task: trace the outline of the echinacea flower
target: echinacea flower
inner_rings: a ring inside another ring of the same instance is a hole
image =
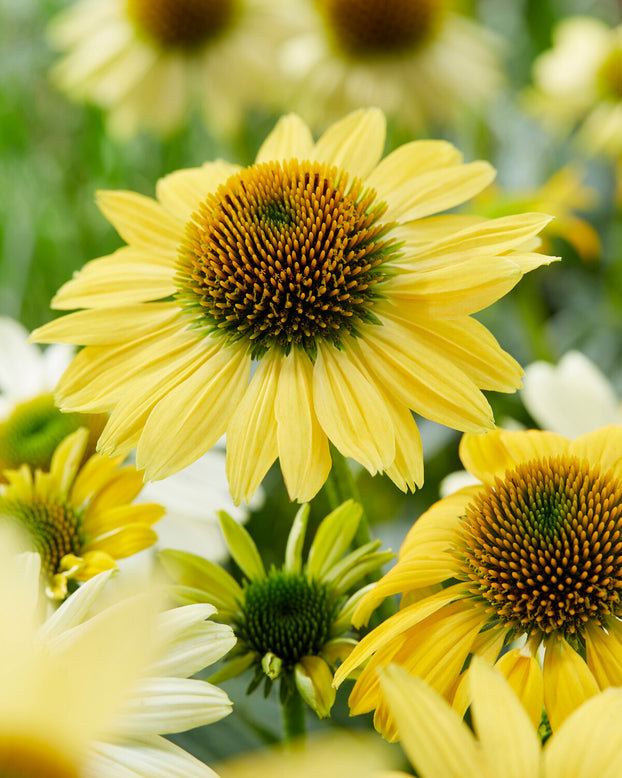
[[[7,317],[0,317],[0,480],[3,480],[2,471],[26,464],[33,468],[48,469],[53,452],[64,438],[82,426],[90,428],[90,436],[85,452],[87,456],[94,453],[97,439],[103,428],[104,422],[103,416],[73,413],[62,413],[55,405],[53,392],[58,380],[73,358],[76,349],[62,344],[54,344],[43,350],[28,342],[29,333],[19,322]]]
[[[94,103],[108,112],[111,133],[126,139],[144,128],[164,135],[180,127],[193,104],[201,106],[208,126],[218,132],[235,131],[247,107],[268,103],[275,87],[277,45],[289,31],[288,10],[273,0],[83,0],[61,14],[51,25],[49,36],[53,44],[64,52],[64,56],[51,72],[57,86],[74,100]]]
[[[264,681],[268,690],[274,681],[279,680],[281,700],[287,700],[296,692],[322,717],[328,716],[335,698],[332,672],[335,664],[346,656],[355,644],[355,640],[347,635],[353,610],[364,594],[363,588],[347,596],[360,580],[393,557],[393,553],[377,551],[381,541],[373,541],[346,554],[357,530],[362,514],[362,507],[350,500],[344,503],[324,518],[318,528],[304,564],[302,556],[309,510],[309,505],[300,506],[288,538],[284,566],[266,571],[256,546],[248,533],[225,514],[221,514],[222,527],[232,556],[244,574],[242,586],[222,568],[195,555],[166,549],[160,556],[165,568],[177,585],[172,589],[182,602],[206,602],[218,608],[215,618],[232,625],[238,644],[222,677],[232,677],[252,666],[256,670],[251,689]]]
[[[331,127],[314,144],[308,127],[295,115],[283,117],[261,147],[255,164],[245,169],[220,161],[169,175],[157,184],[157,201],[129,192],[101,192],[98,203],[129,244],[110,256],[92,261],[59,291],[52,304],[58,309],[87,308],[51,322],[33,333],[34,340],[85,344],[59,383],[56,396],[63,410],[113,411],[98,445],[106,453],[125,453],[137,446],[136,461],[148,481],[163,478],[195,461],[227,432],[227,474],[234,501],[249,500],[278,456],[290,498],[306,502],[320,490],[331,468],[329,442],[372,472],[385,471],[403,491],[422,482],[423,461],[419,434],[410,410],[461,430],[480,431],[493,427],[492,411],[480,389],[512,392],[520,383],[521,368],[471,315],[506,294],[526,272],[552,259],[532,251],[537,235],[549,218],[536,213],[489,220],[439,212],[455,207],[485,187],[495,174],[486,162],[463,163],[459,151],[444,141],[418,141],[402,146],[381,161],[386,123],[380,110],[355,112]]]
[[[452,0],[318,0],[312,3],[299,3],[297,9],[305,28],[284,45],[282,60],[288,103],[315,127],[323,127],[346,112],[371,105],[378,106],[403,126],[420,130],[436,123],[452,122],[467,110],[479,109],[498,90],[503,81],[499,53],[499,42],[487,29],[458,11]]]
[[[88,437],[88,430],[81,428],[63,440],[54,452],[49,471],[33,470],[25,464],[17,470],[4,471],[8,484],[0,486],[0,520],[21,526],[28,534],[34,548],[41,556],[43,569],[48,579],[50,596],[61,598],[67,595],[67,580],[85,581],[101,571],[114,568],[118,559],[124,558],[152,545],[158,537],[151,526],[164,514],[164,508],[155,504],[131,504],[142,488],[142,475],[132,466],[120,467],[124,457],[108,458],[95,453],[83,464],[83,456]]]
[[[622,401],[617,395],[615,389],[609,380],[588,357],[577,351],[570,351],[563,356],[557,366],[541,360],[526,366],[521,393],[521,400],[533,418],[541,428],[572,438],[609,424],[622,424]]]
[[[410,676],[402,668],[392,665],[382,671],[381,684],[398,726],[401,744],[420,778],[577,778],[602,778],[619,775],[622,768],[622,689],[610,689],[587,701],[569,717],[543,747],[534,727],[512,689],[502,675],[484,662],[475,658],[469,673],[471,712],[475,735],[440,695],[421,679]],[[397,778],[405,773],[390,773]]]
[[[536,114],[560,130],[568,131],[578,127],[578,139],[587,151],[618,157],[622,150],[622,25],[613,28],[595,17],[577,16],[561,19],[553,33],[553,47],[535,59],[533,70],[534,88],[527,98]]]
[[[440,694],[460,705],[459,686],[463,667],[470,655],[481,655],[502,670],[537,725],[544,705],[553,730],[587,698],[608,687],[622,684],[622,426],[611,425],[571,440],[553,433],[534,431],[498,431],[483,435],[464,435],[460,449],[462,462],[482,484],[469,486],[434,504],[414,525],[403,544],[398,562],[360,604],[353,619],[360,625],[384,597],[402,592],[401,610],[368,634],[336,673],[336,683],[370,656],[349,698],[352,714],[376,709],[375,723],[390,739],[396,736],[395,723],[380,690],[376,669],[393,662],[428,681]],[[503,650],[518,637],[525,641],[522,647]]]
[[[23,778],[106,778],[130,774],[139,778],[210,778],[214,772],[184,751],[158,735],[164,732],[175,732],[217,720],[230,712],[231,705],[225,693],[209,684],[185,677],[221,657],[235,641],[228,627],[204,621],[210,610],[203,605],[158,612],[159,603],[156,593],[135,594],[101,608],[98,601],[111,571],[100,573],[75,592],[46,620],[40,591],[39,554],[18,554],[14,538],[3,527],[0,531],[0,608],[3,620],[3,635],[0,644],[0,775]]]

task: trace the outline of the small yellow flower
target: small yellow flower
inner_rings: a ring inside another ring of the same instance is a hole
[[[458,10],[459,3],[449,0],[319,0],[313,3],[298,3],[299,14],[305,28],[284,45],[283,59],[284,69],[292,87],[287,100],[313,126],[322,128],[345,112],[370,105],[378,106],[400,125],[420,130],[437,122],[454,121],[466,109],[481,107],[499,88],[503,80],[499,59],[500,43],[490,32]]]
[[[245,575],[242,587],[222,568],[196,555],[166,549],[160,556],[165,568],[177,584],[174,590],[183,603],[206,602],[218,608],[215,618],[232,625],[238,643],[230,663],[215,680],[231,677],[250,667],[256,669],[250,691],[264,681],[268,691],[273,681],[280,680],[280,699],[285,700],[297,691],[321,718],[328,716],[335,698],[335,690],[332,685],[334,666],[348,655],[357,641],[346,635],[354,609],[368,587],[346,596],[364,576],[378,568],[393,557],[392,552],[379,552],[380,541],[371,542],[347,554],[362,516],[362,507],[350,500],[329,514],[320,524],[310,548],[307,561],[303,564],[302,553],[310,507],[304,504],[298,511],[288,538],[284,566],[266,571],[251,536],[225,513],[221,512],[222,527],[233,558]]]
[[[527,96],[527,101],[539,116],[557,128],[567,131],[578,127],[578,140],[587,151],[618,157],[622,151],[622,25],[612,28],[597,18],[579,16],[563,19],[554,30],[553,48],[536,58],[533,69],[534,88]]]
[[[110,131],[124,139],[144,129],[166,134],[180,127],[187,116],[190,105],[201,105],[208,126],[220,132],[236,130],[247,106],[262,105],[274,98],[278,45],[289,29],[287,10],[273,0],[83,0],[64,12],[52,23],[49,35],[52,43],[66,54],[52,71],[53,81],[74,100],[92,102],[108,112]]]
[[[539,724],[543,703],[553,730],[581,703],[602,689],[622,683],[622,426],[610,425],[572,440],[553,433],[534,431],[498,431],[483,435],[464,435],[460,454],[465,467],[483,483],[463,488],[435,504],[417,521],[404,542],[398,563],[361,602],[354,619],[359,625],[385,596],[402,592],[401,610],[366,636],[336,673],[337,683],[373,653],[349,698],[353,714],[376,709],[376,726],[390,738],[396,737],[395,723],[381,693],[376,670],[392,662],[423,678],[459,708],[463,707],[461,672],[469,655],[478,654],[497,665],[515,689],[534,722]],[[516,638],[523,638],[523,647],[502,651]],[[542,669],[538,658],[542,650],[544,656]]]
[[[585,703],[569,717],[543,748],[532,724],[510,686],[500,673],[476,658],[469,673],[471,713],[477,737],[439,695],[420,679],[409,676],[402,668],[392,665],[382,671],[381,683],[392,712],[397,721],[402,746],[420,778],[599,778],[618,775],[622,769],[622,689],[612,689],[597,695]]]
[[[20,525],[26,530],[36,551],[41,555],[43,569],[49,579],[49,591],[53,597],[61,599],[67,595],[67,580],[85,581],[103,570],[114,568],[117,560],[131,555],[153,544],[158,538],[151,526],[163,515],[163,507],[153,504],[130,505],[142,488],[142,477],[133,466],[120,467],[124,457],[109,458],[94,454],[82,465],[84,451],[89,435],[87,430],[81,428],[64,439],[54,452],[49,472],[23,465],[20,469],[4,471],[8,484],[0,488],[0,519]]]
[[[373,473],[384,472],[403,490],[422,484],[423,464],[420,436],[410,410],[463,431],[483,431],[494,426],[491,409],[480,389],[510,392],[518,387],[522,370],[472,315],[513,289],[524,273],[552,259],[532,252],[534,239],[549,217],[532,213],[490,220],[441,212],[461,204],[489,184],[495,173],[486,162],[464,163],[455,147],[443,141],[418,141],[404,145],[382,160],[386,123],[380,110],[357,111],[331,127],[314,143],[306,125],[295,114],[283,117],[261,147],[255,165],[245,168],[219,161],[171,174],[157,183],[157,201],[129,192],[100,192],[99,205],[129,244],[112,255],[92,261],[59,291],[52,304],[60,309],[87,308],[49,323],[33,334],[34,340],[86,344],[60,380],[56,395],[63,410],[113,411],[98,445],[103,453],[125,453],[137,446],[136,462],[150,480],[162,479],[196,460],[227,432],[227,475],[235,502],[249,500],[278,456],[290,498],[308,502],[322,487],[331,468],[330,443]]]

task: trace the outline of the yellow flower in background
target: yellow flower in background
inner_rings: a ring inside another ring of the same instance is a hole
[[[85,452],[85,458],[93,454],[99,435],[103,429],[105,419],[102,415],[62,414],[54,403],[53,392],[58,380],[74,356],[74,349],[61,344],[55,344],[43,350],[28,342],[29,333],[20,323],[8,317],[0,317],[0,481],[4,480],[1,472],[26,464],[33,468],[49,469],[51,459],[55,449],[65,437],[80,427],[87,427],[90,433]]]
[[[569,717],[543,748],[535,729],[510,686],[500,673],[476,658],[469,674],[471,713],[476,736],[442,698],[421,679],[409,676],[402,668],[392,665],[382,671],[381,683],[392,711],[398,723],[401,744],[420,778],[592,778],[612,777],[622,772],[622,689],[612,689],[597,695],[585,703]]]
[[[568,165],[559,170],[540,187],[535,189],[516,190],[502,190],[493,184],[478,196],[473,203],[472,212],[490,218],[495,218],[526,210],[542,211],[554,217],[544,230],[542,235],[544,251],[549,249],[550,237],[560,237],[570,244],[584,261],[591,262],[599,259],[601,252],[600,238],[595,228],[576,212],[587,212],[594,209],[598,201],[598,192],[584,182],[585,174],[578,166]]]
[[[285,78],[289,80],[290,90],[285,92],[288,104],[314,127],[323,128],[347,111],[371,105],[377,105],[401,125],[421,130],[431,125],[453,121],[467,110],[479,109],[501,87],[502,75],[499,59],[500,43],[488,30],[459,11],[461,3],[448,0],[318,0],[310,3],[300,3],[297,8],[305,30],[294,36],[283,47],[282,61]]]
[[[578,127],[578,140],[587,151],[618,157],[622,152],[622,25],[614,28],[595,18],[583,16],[565,18],[557,24],[553,37],[553,47],[539,56],[534,62],[533,71],[534,88],[526,95],[527,103],[538,116],[556,128],[565,131]]]
[[[206,123],[216,131],[230,132],[236,129],[247,107],[268,102],[276,85],[276,47],[289,28],[285,20],[289,12],[276,0],[83,0],[59,16],[49,30],[50,40],[66,54],[52,71],[53,81],[73,100],[93,102],[109,113],[109,128],[114,134],[126,138],[145,128],[165,135],[183,125],[191,105],[201,105]]]
[[[245,168],[219,161],[171,174],[157,183],[157,201],[131,192],[100,192],[99,206],[129,244],[112,255],[92,261],[59,291],[52,304],[59,309],[87,308],[49,323],[32,334],[36,341],[85,344],[59,383],[57,397],[62,410],[113,411],[98,445],[106,453],[126,453],[137,446],[136,461],[148,480],[164,478],[196,460],[227,432],[227,474],[234,501],[249,500],[278,456],[290,498],[307,502],[321,488],[332,465],[328,442],[372,472],[385,472],[404,490],[422,482],[423,464],[419,433],[410,410],[461,430],[480,431],[493,427],[492,411],[480,389],[511,392],[520,384],[521,368],[471,315],[503,296],[530,270],[552,259],[531,251],[549,217],[532,213],[491,220],[441,212],[463,203],[490,183],[495,173],[486,162],[463,163],[460,153],[444,140],[407,143],[381,160],[385,139],[385,117],[374,109],[354,113],[329,128],[315,144],[306,125],[295,114],[283,117],[261,147],[255,165]]]
[[[18,470],[4,471],[8,484],[0,488],[0,521],[17,524],[26,530],[35,549],[41,556],[43,570],[48,578],[50,595],[59,599],[67,595],[67,580],[85,581],[103,570],[114,568],[117,560],[131,555],[152,545],[158,538],[151,526],[165,513],[161,506],[153,504],[130,505],[143,486],[141,474],[132,466],[120,467],[124,457],[109,458],[94,454],[82,465],[84,451],[88,438],[88,430],[80,429],[63,440],[54,453],[49,472],[33,470],[25,464]]]
[[[238,643],[228,665],[211,680],[219,682],[254,667],[255,676],[249,687],[249,693],[263,682],[268,693],[274,681],[279,681],[281,702],[285,702],[297,693],[322,718],[328,716],[335,699],[335,690],[332,685],[334,666],[348,655],[357,641],[347,634],[354,609],[369,587],[350,592],[366,576],[393,558],[392,551],[379,551],[381,541],[372,541],[348,553],[362,517],[362,507],[350,499],[326,516],[320,524],[309,549],[307,561],[303,563],[303,549],[310,509],[308,504],[300,507],[288,537],[284,566],[266,571],[256,546],[250,535],[225,513],[221,511],[221,524],[232,557],[243,572],[244,579],[241,585],[221,567],[194,554],[173,550],[162,551],[159,558],[174,582],[173,593],[181,603],[208,603],[218,609],[215,618],[232,625]]]
[[[335,674],[337,683],[370,656],[349,698],[353,715],[376,708],[375,724],[388,738],[396,738],[395,722],[380,689],[377,669],[393,662],[427,681],[460,709],[465,706],[460,684],[463,665],[472,653],[495,663],[511,683],[536,725],[540,722],[543,703],[553,730],[577,707],[600,690],[622,683],[622,425],[611,425],[571,440],[554,433],[535,431],[498,431],[483,435],[464,435],[460,450],[464,466],[483,483],[465,487],[433,505],[413,526],[402,547],[398,563],[360,603],[353,620],[360,625],[386,596],[402,592],[401,610],[367,635]],[[517,637],[525,640],[523,647],[501,652]],[[537,656],[542,649],[544,656],[542,669]]]

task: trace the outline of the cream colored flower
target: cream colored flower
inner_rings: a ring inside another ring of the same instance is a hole
[[[556,127],[566,131],[578,126],[578,140],[590,152],[618,156],[622,151],[622,25],[612,28],[596,18],[577,16],[562,20],[555,29],[552,49],[540,55],[534,63],[533,74],[535,89],[527,98],[538,115]]]
[[[200,104],[207,124],[218,132],[235,131],[247,106],[269,103],[279,82],[276,73],[276,48],[290,27],[285,21],[288,13],[277,0],[82,0],[59,17],[50,28],[50,40],[66,54],[51,72],[54,82],[74,100],[92,102],[108,112],[110,131],[126,139],[144,128],[164,135],[180,127],[187,117],[189,105]]]
[[[449,0],[320,0],[299,5],[305,31],[292,38],[283,48],[283,69],[292,84],[290,92],[286,92],[288,104],[313,126],[323,128],[347,111],[372,105],[380,107],[399,124],[420,130],[436,122],[454,121],[465,108],[479,108],[499,87],[502,80],[498,56],[498,42],[492,34],[472,20],[454,10],[456,3]]]
[[[386,472],[403,491],[423,482],[421,438],[410,410],[459,429],[479,431],[493,427],[492,412],[481,390],[512,391],[520,384],[521,368],[472,315],[513,289],[524,273],[552,260],[531,250],[548,217],[531,213],[490,220],[445,213],[483,189],[495,174],[486,162],[463,163],[459,151],[444,141],[419,141],[404,145],[382,160],[386,123],[380,110],[354,111],[326,131],[315,144],[307,126],[295,114],[284,117],[262,145],[255,165],[245,168],[219,161],[171,174],[157,184],[157,201],[129,192],[100,192],[100,206],[129,244],[112,255],[92,261],[59,291],[52,304],[61,309],[86,308],[53,321],[33,334],[35,340],[86,344],[64,375],[56,393],[64,410],[112,410],[99,447],[107,453],[137,450],[137,462],[149,481],[165,477],[192,463],[227,433],[227,474],[234,501],[249,500],[278,456],[290,498],[306,502],[318,492],[332,467],[329,443],[373,472]]]

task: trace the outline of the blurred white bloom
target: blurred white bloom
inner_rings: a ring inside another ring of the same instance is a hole
[[[578,351],[570,351],[555,365],[541,361],[533,363],[526,368],[520,393],[523,404],[541,429],[549,430],[573,438],[603,426],[622,422],[622,404],[610,382],[591,360]]]
[[[0,775],[118,778],[130,775],[141,778],[207,778],[214,775],[210,769],[159,735],[216,721],[229,713],[232,706],[225,693],[207,683],[186,678],[224,655],[236,642],[229,627],[204,621],[214,611],[204,606],[190,606],[159,612],[159,597],[155,589],[130,596],[99,609],[96,604],[112,572],[103,572],[83,585],[46,620],[46,600],[41,591],[39,554],[18,552],[18,543],[5,526],[0,536],[0,609],[3,625],[0,647]]]

